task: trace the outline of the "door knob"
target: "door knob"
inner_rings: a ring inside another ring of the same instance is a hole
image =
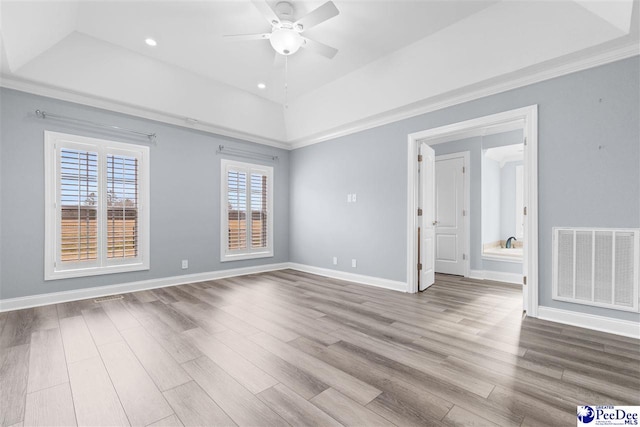
[[[438,221],[433,221],[432,225],[435,225],[433,226],[437,225]]]

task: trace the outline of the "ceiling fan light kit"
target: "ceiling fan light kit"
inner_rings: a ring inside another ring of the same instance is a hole
[[[297,52],[301,47],[305,48],[330,59],[334,57],[338,50],[334,48],[306,38],[301,34],[306,30],[339,15],[339,11],[332,1],[328,1],[296,21],[294,21],[294,5],[288,1],[282,1],[276,4],[275,10],[264,0],[252,0],[252,2],[272,27],[270,33],[252,34],[226,35],[225,39],[230,41],[269,40],[273,49],[280,55],[288,56]]]
[[[278,53],[287,56],[296,53],[304,43],[302,36],[298,32],[293,29],[287,28],[275,28],[273,31],[269,39],[272,47]]]

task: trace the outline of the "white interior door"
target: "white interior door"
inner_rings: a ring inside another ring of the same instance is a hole
[[[420,169],[420,199],[423,212],[421,224],[420,251],[420,262],[422,266],[420,273],[420,283],[419,290],[423,290],[432,285],[435,281],[435,249],[434,245],[435,237],[435,153],[433,149],[426,144],[421,144],[422,163]]]
[[[435,271],[441,273],[465,276],[464,246],[465,232],[464,209],[464,157],[455,157],[454,158],[436,159],[435,166],[435,211],[435,219],[436,223],[435,230]]]

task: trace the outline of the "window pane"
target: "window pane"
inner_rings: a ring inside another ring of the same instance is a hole
[[[108,259],[119,258],[134,258],[138,256],[138,202],[139,198],[138,191],[138,159],[134,157],[107,155],[107,255]]]
[[[68,149],[61,149],[60,154],[60,216],[61,220],[60,249],[60,262],[92,261],[97,259],[97,216],[98,202],[97,165],[97,153],[85,151]]]
[[[267,248],[267,202],[268,198],[267,191],[267,176],[262,174],[252,173],[251,176],[251,212],[252,222],[251,227],[252,235],[251,248]]]
[[[244,172],[229,170],[227,174],[227,185],[228,191],[227,195],[228,205],[228,220],[229,234],[228,250],[245,249],[247,246],[247,202],[246,197],[247,183],[246,175]]]

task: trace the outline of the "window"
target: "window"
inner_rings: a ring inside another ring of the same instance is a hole
[[[238,162],[223,159],[221,164],[222,180],[221,252],[221,261],[226,261],[266,257],[273,256],[273,167]]]
[[[149,269],[149,212],[148,147],[45,131],[45,200],[46,204],[45,265],[45,280],[75,277]]]

